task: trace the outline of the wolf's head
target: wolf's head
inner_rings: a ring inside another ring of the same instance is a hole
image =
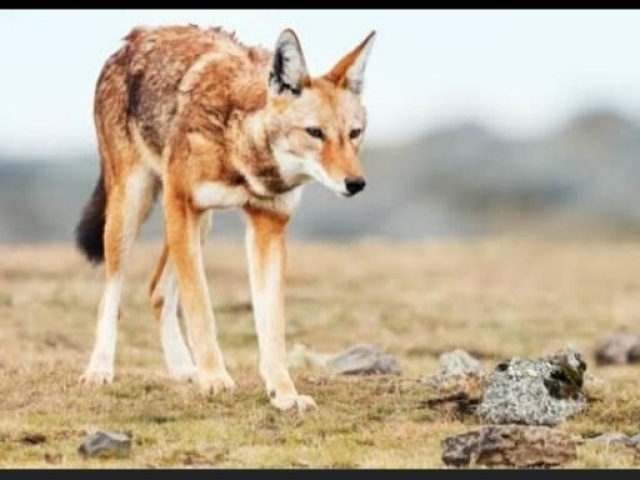
[[[267,108],[270,113],[267,125],[267,133],[270,145],[283,177],[293,184],[315,179],[336,194],[349,197],[363,190],[365,183],[358,157],[366,127],[366,111],[361,101],[365,68],[376,32],[371,32],[358,46],[338,61],[329,72],[319,77],[311,77],[308,72],[298,38],[292,30],[286,29],[279,35],[273,55],[268,80]]]

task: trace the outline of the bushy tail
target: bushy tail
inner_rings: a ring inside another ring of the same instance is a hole
[[[101,263],[104,259],[104,239],[106,200],[106,193],[102,171],[95,186],[89,201],[85,206],[82,212],[81,218],[75,229],[76,243],[78,247],[92,263],[97,264]]]

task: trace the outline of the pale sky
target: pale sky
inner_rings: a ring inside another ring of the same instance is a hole
[[[613,106],[636,118],[640,110],[640,63],[637,56],[640,43],[640,10],[314,10],[211,10],[4,10],[0,12],[0,154],[63,154],[96,147],[91,111],[95,82],[105,59],[120,46],[122,38],[133,26],[188,23],[232,29],[244,43],[272,47],[282,28],[291,27],[298,33],[310,73],[321,74],[372,30],[379,32],[366,69],[364,100],[369,112],[368,141],[372,143],[391,141],[402,142],[439,126],[474,119],[504,134],[522,136],[540,134],[561,124],[580,110],[596,105]]]

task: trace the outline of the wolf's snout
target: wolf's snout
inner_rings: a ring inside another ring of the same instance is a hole
[[[354,195],[363,190],[366,184],[366,183],[363,177],[355,176],[350,176],[345,179],[345,184],[346,188],[350,195]]]

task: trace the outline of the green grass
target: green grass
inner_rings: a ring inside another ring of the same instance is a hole
[[[102,268],[93,268],[69,245],[0,247],[0,467],[103,468],[124,467],[257,468],[443,468],[440,443],[445,437],[481,426],[475,417],[424,407],[424,401],[434,395],[423,379],[438,372],[438,355],[459,347],[481,358],[487,370],[510,356],[541,356],[570,343],[584,353],[589,372],[607,381],[606,393],[583,413],[555,428],[585,437],[611,431],[640,433],[640,366],[596,367],[593,352],[600,338],[623,327],[637,332],[640,309],[640,243],[578,243],[507,239],[399,244],[366,241],[349,244],[291,244],[287,287],[287,346],[301,343],[318,352],[337,353],[357,343],[376,342],[401,362],[401,376],[341,377],[310,367],[291,370],[299,392],[314,396],[319,408],[309,413],[279,412],[270,405],[257,371],[257,349],[242,244],[212,238],[206,250],[206,264],[222,348],[230,371],[237,383],[236,393],[203,397],[194,385],[175,383],[167,377],[158,334],[146,292],[159,245],[138,245],[125,289],[114,383],[94,390],[77,384],[91,351],[102,281]],[[131,457],[111,459],[84,459],[76,452],[86,434],[98,428],[129,433],[133,440]],[[580,445],[577,459],[565,468],[639,468],[640,459],[630,448]]]

